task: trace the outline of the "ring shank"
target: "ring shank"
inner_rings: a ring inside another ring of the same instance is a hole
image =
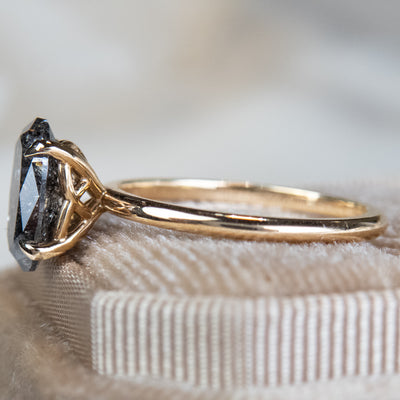
[[[349,241],[369,239],[377,236],[385,230],[387,224],[385,219],[379,212],[368,206],[354,201],[323,195],[317,192],[278,186],[261,186],[243,182],[231,182],[215,180],[185,179],[149,179],[116,182],[110,185],[103,202],[107,211],[132,220],[164,228],[230,238],[254,240],[268,240],[298,242],[317,241]],[[263,216],[245,215],[198,209],[170,203],[185,201],[218,202],[255,205],[265,207],[278,207],[283,210],[309,214],[311,218],[280,218]]]

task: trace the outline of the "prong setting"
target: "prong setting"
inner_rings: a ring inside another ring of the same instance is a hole
[[[73,247],[80,238],[84,236],[103,211],[102,200],[105,193],[105,189],[82,153],[76,145],[68,141],[57,141],[54,137],[46,120],[36,119],[21,136],[17,146],[15,165],[19,168],[20,175],[15,174],[10,202],[9,245],[12,252],[24,270],[34,270],[40,260],[51,258],[61,254]],[[23,185],[29,178],[29,182],[24,187]],[[43,169],[42,178],[39,168]],[[24,214],[24,225],[21,218]],[[47,215],[52,215],[51,221]],[[29,229],[24,229],[26,225]]]

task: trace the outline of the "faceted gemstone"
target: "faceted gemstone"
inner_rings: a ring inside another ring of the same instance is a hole
[[[21,251],[20,243],[30,242],[44,244],[51,242],[54,235],[64,198],[60,184],[58,169],[58,161],[51,156],[41,156],[27,157],[25,152],[39,140],[55,140],[47,120],[36,118],[24,131],[17,142],[15,151],[13,171],[10,194],[8,229],[8,241],[10,250],[24,271],[32,271],[36,269],[38,261],[32,261]]]
[[[34,170],[33,163],[31,163],[20,192],[19,197],[19,202],[25,206],[21,208],[21,215],[22,229],[25,229],[39,198],[39,194],[37,188],[35,174]]]

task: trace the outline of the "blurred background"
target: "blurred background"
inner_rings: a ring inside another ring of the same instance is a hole
[[[1,239],[0,254],[4,265],[13,263],[6,244],[6,224],[10,176],[15,141],[22,128],[36,116],[47,117],[57,138],[71,140],[80,146],[103,182],[125,178],[158,176],[228,178],[275,184],[304,185],[385,176],[400,176],[400,30],[398,1],[325,1],[315,0],[293,1],[239,0],[98,1],[2,0],[0,4],[0,125],[1,161],[0,178],[4,184],[0,203]]]

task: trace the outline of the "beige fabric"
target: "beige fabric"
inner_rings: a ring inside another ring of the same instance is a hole
[[[296,245],[219,240],[153,228],[109,216],[102,218],[89,236],[74,250],[54,263],[45,263],[33,274],[20,274],[28,293],[82,359],[97,372],[109,377],[120,376],[130,379],[149,379],[217,390],[266,388],[347,377],[398,373],[399,360],[400,198],[400,185],[395,180],[330,188],[335,192],[370,202],[384,209],[390,220],[390,227],[384,236],[373,241],[357,244],[316,244]]]
[[[26,296],[20,283],[20,274],[18,269],[0,274],[0,400],[7,400],[70,400],[75,399],[79,400],[92,399],[98,400],[131,399],[145,400],[164,399],[184,400],[193,399],[250,399],[288,400],[292,399],[301,400],[338,399],[369,400],[378,399],[397,400],[400,389],[400,377],[396,375],[350,378],[321,383],[283,386],[272,388],[265,388],[228,391],[218,391],[210,389],[201,389],[182,384],[169,384],[164,381],[139,378],[126,380],[99,375],[85,368],[73,354],[68,343],[59,335],[55,335],[54,327]]]

